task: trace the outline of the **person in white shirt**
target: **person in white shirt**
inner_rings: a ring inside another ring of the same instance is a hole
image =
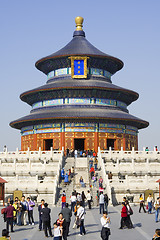
[[[82,201],[82,197],[80,193],[78,193],[77,196],[77,202],[81,202]]]
[[[99,205],[100,215],[102,211],[103,214],[104,210],[104,197],[103,192],[100,192],[99,199]]]
[[[108,240],[109,239],[110,231],[110,219],[107,215],[107,211],[105,211],[104,210],[103,215],[100,220],[101,222],[102,227],[101,234],[101,238],[104,240]]]
[[[84,225],[84,220],[85,210],[82,206],[82,203],[78,203],[77,208],[77,217],[79,218],[80,222],[80,235],[81,237],[83,233],[85,236],[86,233]]]
[[[153,198],[151,195],[151,193],[150,193],[147,199],[148,207],[148,214],[151,214],[152,210]]]
[[[60,229],[59,225],[58,227],[56,221],[54,224],[54,230],[53,231],[54,235],[54,239],[52,240],[59,240],[62,235],[62,231],[63,231],[61,227]]]
[[[91,195],[89,190],[88,189],[86,197],[88,202],[88,206],[90,210],[91,208],[91,199],[92,201]]]
[[[77,199],[74,192],[72,192],[72,194],[70,198],[71,204],[71,211],[73,211],[74,212]]]
[[[76,160],[77,157],[77,150],[75,148],[74,154]]]
[[[155,222],[158,222],[159,211],[160,205],[160,197],[157,197],[157,199],[154,204],[155,212]]]

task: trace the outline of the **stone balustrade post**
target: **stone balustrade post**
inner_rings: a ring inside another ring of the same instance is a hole
[[[135,172],[135,162],[133,158],[132,159],[132,171]]]
[[[41,147],[39,147],[38,155],[40,159],[41,157]]]
[[[133,146],[132,149],[131,155],[134,160],[135,157],[135,148]]]
[[[53,159],[53,147],[51,147],[50,150],[50,159],[54,160]]]
[[[109,149],[109,159],[112,159],[112,150],[110,146]]]
[[[30,150],[28,146],[27,153],[27,157],[29,160],[30,156]]]

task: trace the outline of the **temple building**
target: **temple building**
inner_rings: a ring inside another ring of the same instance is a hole
[[[130,104],[138,99],[139,95],[135,92],[112,84],[111,78],[115,73],[123,68],[123,62],[117,58],[113,57],[102,52],[92,45],[85,37],[85,33],[82,28],[83,21],[82,17],[76,17],[76,29],[73,34],[73,38],[65,47],[54,53],[37,61],[35,65],[37,69],[43,72],[47,77],[47,81],[45,85],[39,87],[25,92],[20,95],[21,100],[29,104],[32,108],[30,114],[11,122],[9,126],[21,130],[21,150],[37,150],[41,147],[42,150],[59,149],[75,149],[84,150],[89,149],[97,152],[98,148],[107,149],[110,147],[115,150],[120,150],[122,146],[124,150],[138,149],[138,130],[147,127],[149,123],[130,114],[127,108]]]

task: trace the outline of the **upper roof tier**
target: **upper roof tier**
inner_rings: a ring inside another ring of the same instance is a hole
[[[120,70],[124,66],[123,62],[119,59],[106,54],[99,50],[90,43],[85,37],[85,33],[82,28],[83,19],[82,17],[78,17],[75,19],[77,28],[74,32],[73,35],[73,39],[64,47],[58,51],[52,54],[37,61],[35,65],[39,70],[46,74],[56,69],[70,67],[71,65],[71,60],[67,57],[74,56],[87,56],[89,57],[88,62],[88,67],[102,68],[103,69],[108,71],[113,74]]]

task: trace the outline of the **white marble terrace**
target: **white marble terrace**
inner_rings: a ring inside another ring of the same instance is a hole
[[[30,151],[28,148],[28,151],[19,151],[19,150],[8,152],[6,148],[6,152],[0,152],[0,176],[9,182],[5,186],[5,190],[6,196],[13,194],[13,190],[21,190],[24,194],[38,197],[39,202],[41,198],[45,198],[50,204],[55,204],[55,199],[56,195],[57,187],[59,183],[59,177],[60,171],[63,161],[63,151],[54,151],[51,147],[51,151],[41,151],[41,149],[38,151]]]
[[[145,190],[153,190],[155,194],[155,198],[158,194],[158,190],[159,188],[158,183],[155,182],[160,178],[160,151],[156,151],[154,148],[154,151],[145,151],[145,147],[142,151],[135,151],[134,148],[130,151],[123,151],[122,147],[121,151],[103,150],[99,149],[98,154],[98,159],[102,170],[103,176],[108,193],[114,204],[115,199],[117,202],[121,202],[122,196],[127,195],[134,195],[134,202],[138,201],[139,194],[145,192]],[[111,180],[108,179],[107,172],[112,172],[113,176]]]

